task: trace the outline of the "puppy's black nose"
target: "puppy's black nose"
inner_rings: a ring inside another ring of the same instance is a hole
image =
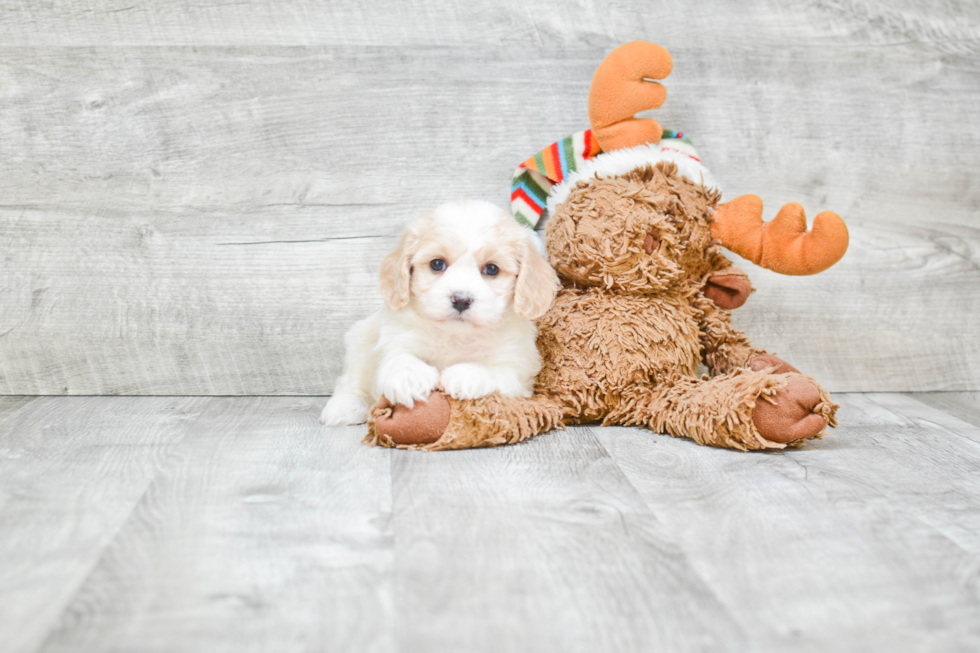
[[[455,311],[462,313],[468,309],[474,301],[471,295],[459,293],[454,293],[451,297],[451,303]]]

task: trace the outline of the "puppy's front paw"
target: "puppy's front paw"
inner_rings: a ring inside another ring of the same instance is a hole
[[[378,374],[379,392],[393,404],[401,404],[413,409],[415,400],[426,400],[439,381],[439,370],[410,355],[401,355],[383,364]]]
[[[331,426],[351,425],[365,423],[368,417],[368,406],[363,400],[352,394],[337,394],[332,397],[324,408],[321,414],[321,422],[326,425]]]
[[[480,365],[463,363],[451,366],[442,371],[441,384],[446,393],[456,399],[474,399],[486,396],[497,390],[497,384],[490,370]]]

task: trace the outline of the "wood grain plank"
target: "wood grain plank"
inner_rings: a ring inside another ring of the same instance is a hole
[[[980,444],[980,425],[974,424],[972,420],[963,419],[955,412],[946,410],[943,406],[933,406],[927,399],[929,394],[937,393],[907,393],[903,394],[891,393],[869,393],[862,396],[875,403],[903,416],[912,421],[917,422],[921,421],[925,426],[941,428],[946,434],[953,435]],[[966,397],[976,393],[956,393]],[[921,399],[921,395],[927,395]]]
[[[447,198],[472,195],[506,203],[510,176],[518,163],[550,142],[587,126],[586,97],[591,75],[607,49],[523,50],[490,46],[465,48],[212,48],[186,47],[0,48],[0,93],[6,109],[0,118],[0,137],[6,156],[0,159],[0,188],[3,206],[78,206],[110,209],[173,206],[240,206],[350,204],[430,205]],[[945,53],[911,45],[882,48],[856,39],[824,50],[787,42],[779,54],[745,44],[724,49],[683,46],[674,50],[675,69],[669,81],[670,99],[656,114],[662,124],[692,133],[703,159],[729,193],[760,193],[774,210],[785,201],[800,201],[812,212],[829,206],[851,220],[918,225],[935,221],[974,226],[980,194],[970,175],[980,161],[980,120],[970,108],[980,101],[980,68],[974,59],[950,59]]]
[[[381,216],[332,206],[313,210],[257,209],[241,215],[217,211],[91,214],[74,221],[70,212],[0,211],[0,242],[10,243],[0,285],[5,307],[0,319],[0,392],[50,394],[327,394],[340,372],[343,332],[382,304],[376,278],[382,257],[392,246],[404,215]],[[980,230],[961,227],[900,228],[871,225],[852,228],[852,254],[818,278],[781,277],[744,264],[759,290],[735,315],[735,321],[758,345],[776,352],[835,391],[975,387],[980,359],[980,319],[962,319],[980,309],[980,284],[974,283],[980,255]]]
[[[390,577],[392,550],[389,461],[387,452],[360,445],[361,428],[326,429],[317,422],[323,399],[215,398],[119,531],[39,651],[172,651],[176,650],[245,651],[322,650],[339,651],[393,651]]]
[[[930,393],[915,393],[912,398],[933,407],[975,426],[980,426],[980,392],[934,392]]]
[[[33,402],[37,397],[31,396],[0,396],[0,429],[5,422],[12,419],[15,415],[29,404]],[[0,439],[1,443],[5,439]]]
[[[840,395],[842,427],[827,438],[791,452],[751,454],[711,449],[637,429],[580,427],[496,450],[431,454],[370,449],[359,444],[361,428],[324,429],[316,421],[322,398],[0,398],[0,639],[10,651],[229,650],[470,650],[929,651],[973,651],[980,643],[980,474],[980,427],[920,401],[918,395]]]
[[[4,650],[13,653],[35,651],[147,488],[165,460],[210,399],[199,398],[76,398],[67,401],[57,398],[39,398],[21,401],[22,407],[8,419],[0,419],[0,636]],[[10,406],[22,398],[3,398],[3,406]]]
[[[504,4],[495,9],[429,1],[411,12],[293,3],[120,4],[0,2],[0,117],[0,301],[0,392],[14,394],[322,394],[331,390],[339,369],[339,338],[345,327],[379,304],[371,275],[400,224],[448,198],[473,195],[506,204],[509,177],[518,160],[586,124],[585,96],[595,64],[618,41],[664,36],[676,60],[668,103],[656,114],[663,124],[689,132],[727,193],[760,192],[771,216],[783,201],[801,201],[810,212],[835,208],[851,225],[852,250],[832,271],[809,279],[785,279],[746,264],[759,292],[735,319],[760,345],[776,351],[835,391],[976,390],[980,385],[978,228],[980,137],[977,9],[971,5],[927,7],[920,2],[820,2],[803,6],[699,4],[653,11],[631,0],[614,7]],[[375,238],[340,246],[323,238]]]
[[[274,211],[246,214],[94,215],[73,223],[65,213],[60,220],[65,229],[50,229],[49,214],[20,213],[0,222],[1,240],[17,243],[9,254],[4,296],[7,309],[0,317],[0,328],[8,333],[0,341],[0,391],[51,394],[278,394],[328,392],[340,370],[343,332],[355,321],[381,306],[376,270],[396,236],[348,223],[349,212],[323,209],[290,217]],[[290,235],[282,241],[273,240],[273,231]]]
[[[674,532],[654,517],[587,429],[574,428],[548,434],[522,445],[494,450],[427,454],[423,452],[395,452],[392,471],[393,525],[396,547],[396,604],[399,614],[399,642],[406,651],[559,651],[745,650],[748,633],[728,614],[704,579],[689,567],[684,550],[675,546]]]
[[[332,44],[370,46],[491,45],[559,47],[573,45],[610,45],[641,38],[656,38],[675,44],[698,42],[713,44],[747,41],[765,46],[773,42],[794,42],[819,35],[827,39],[858,35],[874,43],[919,41],[938,45],[953,53],[976,53],[980,14],[973,2],[947,3],[936,7],[918,0],[865,1],[829,0],[790,5],[773,0],[755,0],[734,5],[720,0],[707,0],[696,5],[673,1],[651,8],[635,0],[612,3],[596,0],[585,0],[571,4],[549,0],[503,0],[490,4],[428,0],[407,5],[391,0],[370,3],[321,3],[308,0],[289,0],[273,3],[263,0],[244,0],[237,2],[176,0],[164,4],[135,0],[104,0],[96,4],[82,0],[67,0],[57,3],[35,3],[6,0],[0,3],[0,39],[13,45],[100,45],[115,37],[123,44],[176,45]]]
[[[975,589],[980,566],[980,482],[980,446],[942,426],[941,412],[917,406],[918,417],[909,417],[904,408],[908,400],[900,395],[838,395],[842,426],[825,439],[793,452],[740,456],[633,429],[597,429],[597,436],[656,515],[673,533],[694,567],[746,631],[752,633],[757,651],[820,651],[835,650],[970,651],[980,645],[980,600]]]

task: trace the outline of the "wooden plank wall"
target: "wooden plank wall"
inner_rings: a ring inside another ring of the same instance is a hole
[[[874,0],[649,2],[419,2],[207,1],[81,0],[49,3],[0,2],[0,394],[326,394],[340,369],[342,331],[378,306],[377,267],[404,222],[449,198],[471,196],[507,204],[510,173],[525,156],[587,125],[585,100],[592,71],[608,50],[625,41],[648,38],[666,46],[676,58],[667,103],[656,115],[664,126],[688,131],[729,197],[748,191],[764,196],[770,217],[784,201],[801,201],[811,214],[828,207],[842,214],[851,228],[852,250],[833,270],[813,278],[783,278],[744,263],[759,290],[735,318],[755,342],[777,352],[837,391],[979,390],[980,374],[980,4]]]

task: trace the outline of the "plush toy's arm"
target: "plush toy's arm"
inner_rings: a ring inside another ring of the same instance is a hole
[[[699,314],[699,324],[704,361],[712,377],[730,372],[736,369],[749,366],[751,360],[757,356],[766,354],[765,350],[753,346],[745,335],[732,326],[730,313],[720,308],[711,300],[699,293],[695,300],[694,305]]]

